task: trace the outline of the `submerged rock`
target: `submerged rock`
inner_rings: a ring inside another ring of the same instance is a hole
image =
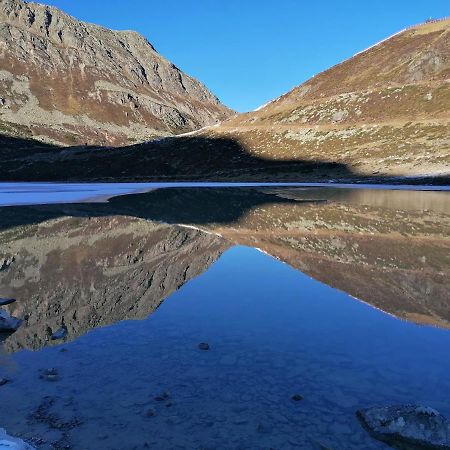
[[[202,342],[202,344],[201,342],[198,346],[198,348],[201,350],[209,350],[210,348],[209,344],[207,343]]]
[[[292,400],[296,402],[301,401],[305,398],[299,394],[294,394],[291,398]]]
[[[10,382],[11,381],[7,378],[0,378],[0,386],[3,386]]]
[[[61,340],[66,338],[68,333],[67,327],[63,326],[51,335],[51,340]]]
[[[154,400],[159,401],[165,401],[169,399],[171,395],[169,391],[166,391],[162,393],[162,394],[155,397],[154,396]]]
[[[10,298],[1,298],[0,296],[0,306],[5,306],[13,303],[16,302],[16,299]]]
[[[35,450],[35,448],[31,446],[22,440],[8,435],[4,429],[0,428],[0,450]]]
[[[363,425],[373,437],[395,448],[405,450],[425,450],[430,449],[450,450],[450,423],[447,419],[434,409],[427,407],[412,405],[399,405],[401,406],[376,407],[357,411],[357,415]]]
[[[52,368],[44,370],[41,374],[40,377],[40,378],[51,382],[58,381],[60,378],[59,374],[57,369],[53,368]]]
[[[0,310],[0,332],[13,332],[17,330],[20,326],[22,324],[22,320],[19,319],[9,315],[6,311],[2,310]]]

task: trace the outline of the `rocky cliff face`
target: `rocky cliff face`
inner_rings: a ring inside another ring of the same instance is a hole
[[[11,314],[20,317],[27,317],[24,325],[4,342],[5,350],[14,351],[24,348],[37,349],[56,342],[51,340],[52,333],[65,326],[68,332],[67,339],[72,340],[96,327],[108,325],[124,319],[144,319],[155,310],[169,295],[188,281],[205,271],[229,245],[220,237],[194,230],[127,217],[114,216],[95,218],[76,218],[68,217],[46,221],[38,225],[28,225],[0,234],[2,259],[12,261],[0,271],[0,294],[16,298],[17,302],[7,307]]]
[[[117,145],[146,140],[154,136],[177,134],[194,130],[217,122],[230,116],[231,112],[198,81],[187,75],[160,55],[144,37],[132,31],[114,31],[79,21],[55,8],[19,0],[1,0],[0,8],[0,131],[24,137],[32,137],[47,141],[75,145],[80,144]]]
[[[450,173],[450,18],[413,27],[401,32],[318,75],[256,111],[230,119],[220,130],[223,135],[232,136],[257,157],[283,160],[330,161],[341,164],[356,174],[371,175],[418,175]]]

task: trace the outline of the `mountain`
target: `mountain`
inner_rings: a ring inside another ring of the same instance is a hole
[[[163,136],[192,131],[227,118],[232,114],[204,85],[187,75],[159,54],[144,37],[133,31],[114,31],[95,25],[82,22],[53,7],[17,0],[1,0],[0,8],[0,133],[60,144],[125,145],[137,141],[141,142],[156,136]]]
[[[258,110],[227,121],[221,131],[241,141],[252,154],[266,158],[329,161],[343,165],[354,173],[366,175],[422,175],[450,173],[450,19],[427,23],[407,29],[354,56],[348,60],[314,77]]]
[[[317,181],[336,180],[381,182],[416,178],[422,183],[425,176],[433,183],[450,184],[450,18],[414,26],[389,38],[318,75],[256,111],[231,117],[217,125],[187,135],[170,137],[110,151],[81,148],[61,149],[27,140],[2,139],[0,149],[0,177],[4,180],[118,180],[180,180]]]

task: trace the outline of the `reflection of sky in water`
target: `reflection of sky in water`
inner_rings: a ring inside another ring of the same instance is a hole
[[[177,291],[148,320],[122,322],[113,326],[95,330],[67,345],[65,354],[57,347],[35,352],[20,352],[10,357],[8,372],[14,382],[2,388],[2,402],[13,407],[0,410],[0,422],[11,433],[29,437],[44,431],[43,425],[30,425],[26,418],[46,395],[56,397],[51,411],[67,419],[78,418],[84,423],[68,431],[74,448],[119,449],[145,448],[144,443],[157,448],[300,448],[315,449],[322,445],[335,449],[381,449],[385,446],[372,440],[361,428],[354,415],[356,408],[374,405],[418,402],[434,407],[450,417],[450,357],[450,332],[400,321],[314,280],[255,249],[236,247],[228,251],[209,270]],[[57,367],[62,380],[52,383],[38,379],[39,368]],[[154,396],[170,390],[170,402],[155,402]],[[211,351],[197,350],[198,342],[209,342]],[[297,392],[306,398],[298,404],[289,399]],[[54,429],[48,435],[49,440],[58,438]],[[145,413],[152,408],[156,415],[150,418]]]

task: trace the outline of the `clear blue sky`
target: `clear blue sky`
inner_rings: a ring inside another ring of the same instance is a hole
[[[410,25],[422,22],[431,17],[436,18],[450,15],[450,0],[380,0],[374,1],[340,0],[130,0],[40,0],[40,2],[54,5],[81,19],[115,29],[132,29],[144,34],[159,52],[183,70],[206,84],[225,104],[238,111],[248,111],[278,96],[323,70],[351,56],[355,53]]]

